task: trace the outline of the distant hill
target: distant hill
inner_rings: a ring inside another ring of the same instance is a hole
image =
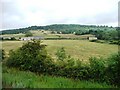
[[[100,30],[115,30],[115,27],[102,26],[90,25],[85,25],[71,24],[52,24],[54,25],[40,26],[32,26],[24,28],[14,29],[8,30],[0,31],[0,34],[12,34],[25,33],[31,30],[44,30],[55,31],[65,33],[63,34],[74,33],[75,32],[81,34],[87,33],[91,30],[95,31]]]
[[[23,33],[23,34],[32,30],[32,31],[37,30],[41,30],[52,31],[53,34],[57,33],[58,34],[70,34],[81,35],[90,34],[95,35],[98,39],[105,40],[119,40],[119,38],[118,34],[119,28],[115,27],[102,26],[90,25],[86,25],[70,24],[52,24],[54,25],[40,26],[32,26],[24,28],[15,29],[11,30],[5,30],[0,32],[0,34],[16,34]]]

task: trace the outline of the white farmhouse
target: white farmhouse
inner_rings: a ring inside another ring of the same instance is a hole
[[[41,40],[45,38],[39,36],[35,36],[33,37],[24,37],[19,40],[25,41],[34,40]]]
[[[88,40],[97,40],[97,37],[88,37]]]

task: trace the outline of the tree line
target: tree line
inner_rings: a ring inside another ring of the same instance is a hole
[[[22,28],[10,30],[0,31],[0,34],[16,34],[29,32],[31,30],[48,30],[54,32],[54,31],[58,33],[58,34],[62,33],[63,34],[71,34],[80,35],[91,34],[95,35],[98,39],[105,40],[118,40],[119,38],[119,34],[118,36],[119,32],[119,29],[120,31],[119,27],[114,27],[110,26],[112,27],[104,26],[89,25],[85,25],[69,24],[53,24],[55,25],[40,26],[33,26],[25,28]]]

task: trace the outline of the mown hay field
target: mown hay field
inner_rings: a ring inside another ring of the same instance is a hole
[[[46,44],[47,46],[46,48],[49,54],[54,58],[56,58],[55,55],[55,54],[59,48],[64,47],[66,51],[67,54],[70,55],[71,55],[71,57],[82,60],[87,60],[91,57],[104,57],[104,58],[109,56],[114,53],[117,53],[118,51],[118,45],[107,44],[103,43],[105,44],[100,43],[90,42],[87,40],[43,40],[43,44]],[[0,42],[2,45],[2,47],[5,51],[8,56],[9,50],[11,50],[13,49],[14,50],[22,46],[22,44],[26,42],[27,41],[2,41],[4,42]]]
[[[51,31],[43,31],[45,32],[39,31],[35,31],[31,30],[31,32],[33,35],[34,36],[41,36],[45,38],[75,38],[86,39],[88,37],[93,36],[95,35],[88,34],[84,35],[80,35],[68,34],[51,34]]]
[[[51,31],[39,30],[36,31],[34,30],[29,31],[34,35],[32,36],[40,36],[46,38],[73,38],[86,39],[88,37],[93,36],[95,35],[88,34],[84,35],[80,35],[68,34],[51,34]],[[14,38],[18,39],[22,37],[25,37],[25,34],[21,33],[17,34],[8,34],[0,35],[5,38],[12,37],[16,37]]]

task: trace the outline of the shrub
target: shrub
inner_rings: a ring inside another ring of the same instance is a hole
[[[93,59],[93,57],[89,59],[90,63],[90,78],[95,80],[98,81],[104,81],[105,65],[104,59],[100,58],[100,59],[94,57]]]
[[[106,43],[106,41],[98,40],[95,42],[100,43]]]
[[[59,61],[60,60],[62,61],[65,60],[67,56],[66,57],[66,53],[64,47],[60,48],[59,48],[56,53],[56,55]]]
[[[52,60],[53,59],[49,56],[48,55],[46,50],[45,49],[45,45],[42,45],[40,41],[31,41],[27,43],[26,43],[21,47],[17,50],[15,51],[10,51],[10,54],[8,59],[6,63],[7,66],[11,67],[15,67],[19,68],[23,70],[29,70],[35,72],[45,72],[46,70],[45,66],[46,67],[48,67],[48,65],[52,63],[50,63]]]
[[[1,62],[4,58],[5,60],[5,51],[2,49],[0,49],[0,60]]]
[[[75,65],[75,61],[73,57],[72,59],[69,55],[66,60],[68,62],[66,63],[67,65],[65,66],[69,67],[73,67]]]
[[[115,42],[115,40],[111,40],[110,42],[109,40],[109,44],[115,44],[120,45],[120,40],[116,40]]]
[[[96,81],[105,82],[109,84],[116,85],[119,87],[120,87],[120,53],[116,54],[115,54],[110,57],[106,59],[100,58],[101,59],[95,58],[90,58],[90,65],[91,69],[90,67],[90,74],[89,72],[90,76],[90,80],[91,79]]]
[[[97,42],[97,40],[90,40],[90,42]]]
[[[25,37],[29,37],[34,35],[30,32],[26,32],[25,35]]]
[[[107,69],[106,68],[106,73],[107,81],[112,84],[114,84],[120,87],[120,53],[113,55],[109,58],[108,59],[108,64],[109,62]]]
[[[82,65],[82,62],[77,60],[75,63],[75,61],[71,56],[67,56],[64,48],[63,47],[58,50],[56,54],[58,57],[58,59],[57,64],[52,62],[52,58],[50,56],[49,57],[45,48],[45,45],[42,45],[40,41],[31,41],[25,44],[17,50],[13,51],[11,50],[9,54],[10,54],[6,63],[7,66],[10,67],[16,67],[23,70],[29,70],[33,72],[35,72],[52,75],[67,77],[75,79],[85,80],[89,80],[102,82],[106,82],[109,84],[113,84],[119,86],[120,86],[120,53],[113,55],[110,57],[106,59],[100,58],[90,58],[89,61],[90,61],[89,64],[85,65]]]
[[[11,40],[16,40],[16,38],[15,37],[11,37]]]

